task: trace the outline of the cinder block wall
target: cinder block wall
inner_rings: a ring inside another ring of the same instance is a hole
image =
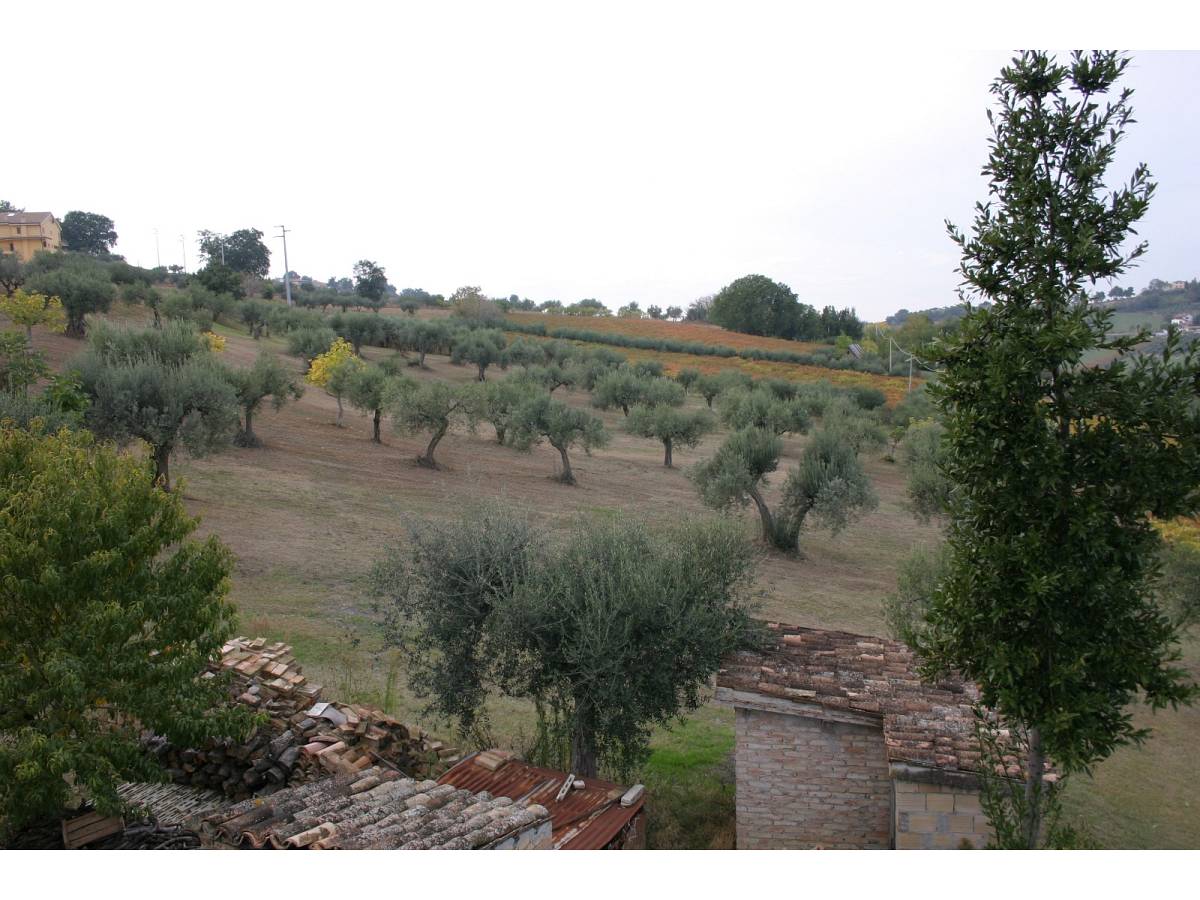
[[[983,848],[991,835],[991,827],[983,813],[977,792],[963,789],[896,779],[893,783],[895,792],[896,832],[896,849],[952,849]]]
[[[737,843],[738,849],[805,849],[809,848],[886,849],[891,845],[892,813],[892,788],[881,727],[826,722],[818,719],[737,707],[736,712],[736,753],[737,781],[736,804]]]

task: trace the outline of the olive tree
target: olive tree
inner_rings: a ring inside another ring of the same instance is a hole
[[[562,468],[559,479],[563,484],[574,485],[576,481],[567,452],[575,445],[582,446],[586,451],[605,446],[610,438],[600,419],[590,413],[567,405],[545,394],[529,398],[514,410],[510,426],[514,446],[526,450],[544,440],[560,453]]]
[[[730,428],[736,430],[751,427],[763,429],[778,435],[790,433],[804,434],[808,431],[811,421],[807,408],[802,401],[782,399],[770,390],[762,387],[750,389],[736,389],[720,394],[717,405],[721,420]]]
[[[58,818],[80,790],[106,815],[127,812],[116,788],[123,782],[161,780],[161,766],[140,745],[146,729],[182,746],[199,746],[211,738],[243,739],[253,723],[245,705],[227,703],[226,679],[199,677],[237,627],[235,607],[226,600],[234,557],[215,537],[191,539],[197,521],[187,515],[181,497],[158,490],[156,474],[144,461],[95,442],[85,431],[64,431],[57,434],[0,426],[0,559],[4,559],[4,598],[0,607],[0,797],[0,828],[11,832],[48,817]]]
[[[690,390],[702,376],[700,370],[690,367],[679,369],[675,376],[675,380],[683,386],[686,394]]]
[[[381,443],[381,418],[396,379],[382,365],[368,365],[354,368],[349,374],[347,386],[347,398],[352,406],[364,413],[372,416],[372,442]]]
[[[428,433],[430,438],[425,450],[417,458],[417,464],[434,469],[440,468],[434,455],[438,445],[453,428],[465,427],[474,430],[479,418],[481,401],[479,389],[472,385],[453,385],[440,381],[406,382],[397,383],[388,393],[386,405],[392,416],[394,428],[399,432],[412,433]]]
[[[451,354],[451,361],[456,364],[471,363],[477,367],[477,380],[481,382],[486,381],[486,371],[491,365],[505,363],[505,339],[502,332],[497,329],[487,328],[477,328],[469,331],[456,340]]]
[[[800,534],[810,516],[833,534],[838,533],[859,517],[877,507],[878,499],[854,449],[839,432],[823,429],[815,433],[803,452],[797,467],[790,471],[784,485],[774,542],[780,549],[795,549]]]
[[[26,285],[29,290],[47,296],[59,297],[67,318],[66,333],[69,337],[81,338],[85,336],[86,328],[85,318],[89,313],[107,312],[116,296],[116,288],[102,273],[87,269],[81,269],[66,266],[36,274],[29,278]]]
[[[290,399],[299,399],[305,390],[294,373],[287,369],[272,352],[263,350],[252,366],[244,368],[231,368],[226,370],[227,377],[235,392],[238,405],[242,412],[242,421],[233,443],[243,447],[261,447],[261,442],[253,430],[253,416],[261,407],[264,401],[270,398],[272,407],[278,412]]]
[[[508,345],[505,351],[506,362],[510,365],[518,365],[527,370],[535,366],[540,366],[545,364],[547,360],[546,352],[539,343],[520,338]]]
[[[776,526],[774,516],[763,496],[767,476],[777,469],[783,441],[776,435],[763,429],[747,428],[732,433],[711,458],[693,467],[689,474],[696,486],[705,505],[717,510],[741,507],[753,502],[760,516],[762,542],[773,544],[776,540]]]
[[[481,407],[481,418],[491,424],[495,430],[497,442],[503,445],[506,441],[515,410],[533,393],[539,392],[539,384],[531,378],[527,379],[510,377],[490,382],[484,388]]]
[[[454,522],[418,522],[407,541],[377,565],[373,581],[385,605],[387,642],[403,649],[413,687],[428,700],[431,713],[456,717],[465,736],[487,731],[486,698],[492,692],[533,701],[543,739],[535,749],[536,760],[591,778],[603,767],[628,776],[648,757],[650,733],[703,703],[707,683],[730,651],[757,643],[750,602],[754,553],[736,529],[718,521],[689,522],[658,531],[628,519],[577,522],[558,541],[514,509],[497,505],[471,509]]]
[[[711,413],[706,410],[686,410],[670,406],[633,406],[625,425],[630,433],[641,437],[660,440],[664,447],[664,467],[673,467],[673,450],[677,447],[695,448],[703,438],[715,428],[715,422]]]
[[[201,340],[190,350],[185,347],[184,332],[166,328],[138,332],[98,329],[89,347],[74,363],[83,389],[92,402],[86,414],[89,427],[99,436],[124,441],[137,437],[149,446],[159,483],[170,490],[169,460],[178,445],[199,457],[226,447],[238,426],[238,400],[227,376]]]

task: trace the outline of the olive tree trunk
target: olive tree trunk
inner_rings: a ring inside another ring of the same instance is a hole
[[[562,463],[562,473],[559,480],[564,484],[575,485],[576,481],[570,463],[566,447],[554,445],[557,450],[559,451]]]
[[[419,465],[429,468],[437,469],[438,465],[435,460],[434,455],[435,450],[438,444],[446,434],[448,426],[444,426],[434,433],[423,454],[417,457],[417,461]]]
[[[378,444],[381,444],[381,419],[382,409],[375,409],[373,417],[373,434],[372,441]]]
[[[773,544],[775,531],[774,520],[770,510],[757,489],[751,489],[750,494],[757,508],[760,517],[762,529],[762,540],[767,543]]]
[[[665,452],[664,455],[664,467],[673,467],[673,460],[672,455],[673,443],[672,438],[668,437],[663,439]]]
[[[171,449],[170,445],[161,445],[153,449],[153,457],[155,465],[155,480],[164,490],[169,492],[171,489],[170,483],[169,464]]]

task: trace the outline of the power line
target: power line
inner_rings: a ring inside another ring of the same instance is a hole
[[[283,224],[278,226],[281,232],[279,236],[283,241],[283,246],[285,265],[284,281],[286,301],[289,307],[293,305],[292,300],[290,284],[290,266],[288,261],[287,244],[286,237],[288,230]]]

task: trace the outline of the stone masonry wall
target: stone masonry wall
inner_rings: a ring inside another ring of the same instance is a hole
[[[893,782],[895,794],[895,829],[897,849],[954,849],[983,848],[991,835],[991,828],[981,809],[978,792],[964,789],[897,779]]]
[[[891,843],[892,815],[891,783],[881,727],[826,722],[818,719],[737,707],[736,712],[736,807],[738,849],[794,849],[821,848],[888,849]]]

